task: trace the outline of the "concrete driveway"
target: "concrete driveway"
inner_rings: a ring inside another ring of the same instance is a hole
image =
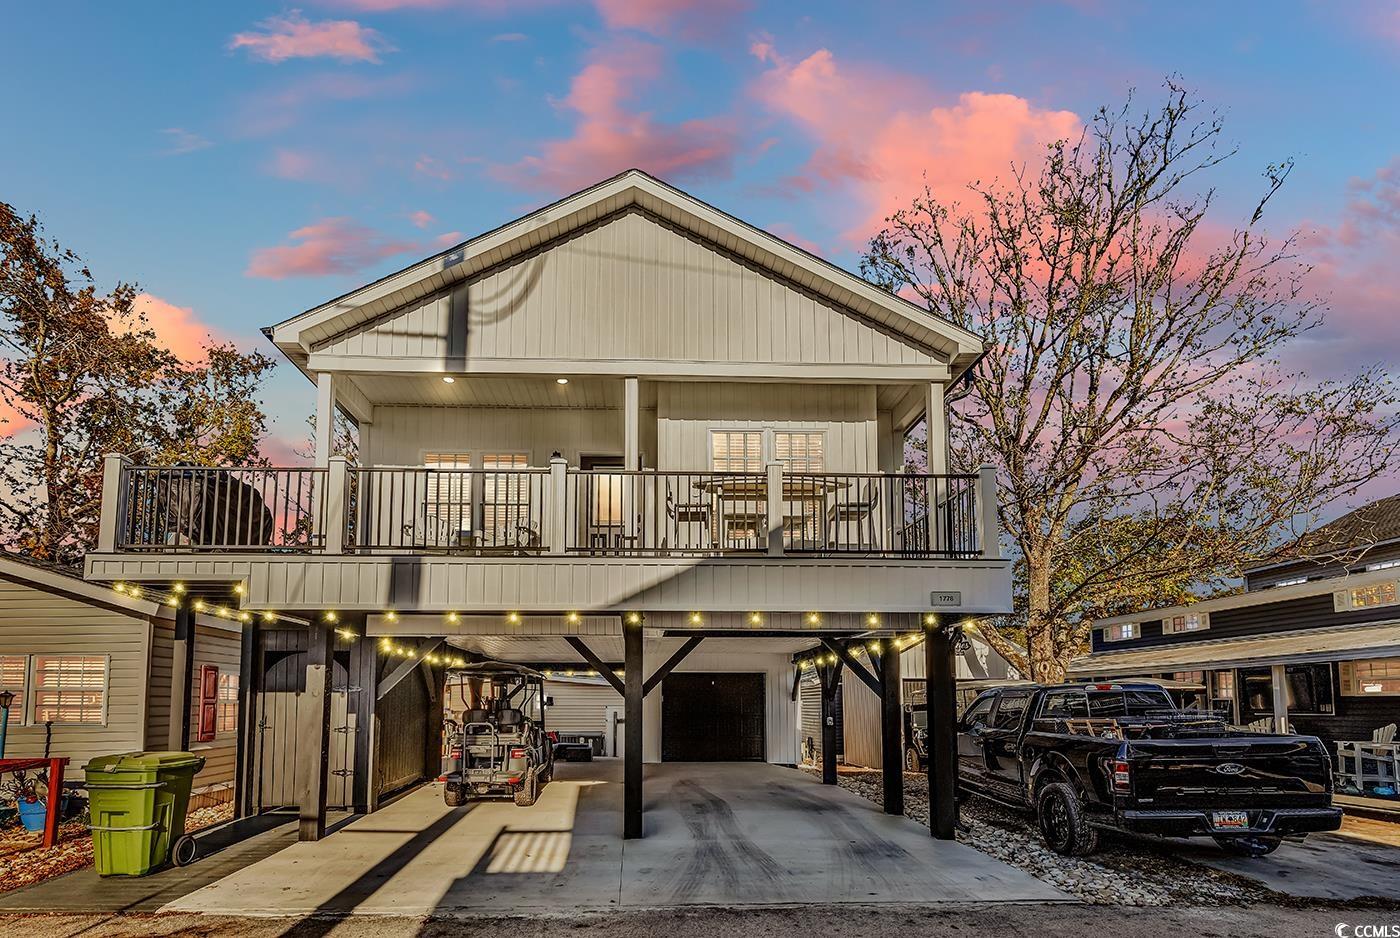
[[[519,808],[508,802],[484,802],[453,810],[443,806],[439,786],[427,786],[315,843],[300,843],[171,903],[164,910],[250,915],[359,914],[417,915],[462,912],[580,911],[701,905],[750,906],[801,903],[915,903],[1064,900],[1069,897],[1028,875],[961,844],[933,840],[924,828],[908,819],[887,816],[856,794],[821,784],[803,772],[764,764],[667,764],[646,766],[646,837],[625,843],[621,838],[622,763],[604,759],[590,764],[563,764],[535,807]]]

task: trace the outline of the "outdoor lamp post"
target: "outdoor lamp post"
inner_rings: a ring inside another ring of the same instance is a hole
[[[0,693],[0,759],[4,758],[10,709],[16,696],[14,692],[6,690]]]

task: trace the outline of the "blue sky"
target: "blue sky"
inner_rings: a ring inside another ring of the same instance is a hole
[[[1241,153],[1214,175],[1224,227],[1252,208],[1265,164],[1292,156],[1299,165],[1269,218],[1279,232],[1301,227],[1319,266],[1314,288],[1333,302],[1332,322],[1308,350],[1318,378],[1396,354],[1400,284],[1393,260],[1400,236],[1400,4],[1391,3],[990,3],[831,4],[677,0],[307,0],[299,7],[260,3],[13,3],[5,14],[11,90],[6,103],[10,138],[0,150],[0,199],[40,215],[51,233],[85,257],[102,285],[118,278],[140,282],[154,320],[177,343],[206,329],[269,352],[257,329],[635,164],[729,211],[854,268],[862,241],[926,170],[940,192],[1001,171],[1136,86],[1145,102],[1156,101],[1164,75],[1176,73],[1224,116]],[[265,395],[280,449],[301,440],[314,397],[303,377],[282,366]]]

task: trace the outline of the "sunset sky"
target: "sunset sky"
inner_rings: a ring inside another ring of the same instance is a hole
[[[1221,231],[1245,218],[1260,193],[1264,166],[1293,156],[1298,167],[1267,218],[1271,232],[1302,231],[1302,250],[1317,266],[1311,286],[1331,303],[1330,323],[1293,352],[1298,373],[1317,378],[1400,356],[1400,2],[1329,2],[761,3],[738,0],[307,0],[297,7],[259,3],[140,3],[7,3],[5,143],[0,149],[0,199],[41,216],[52,235],[83,255],[104,287],[117,278],[138,281],[155,325],[179,351],[195,348],[207,332],[271,353],[258,329],[626,168],[639,166],[746,220],[854,270],[863,242],[922,180],[955,197],[969,180],[996,178],[1136,86],[1144,104],[1159,101],[1163,77],[1175,72],[1226,118],[1226,136],[1241,152],[1215,174]],[[284,365],[266,389],[275,429],[266,451],[281,463],[304,438],[314,395],[306,380]]]

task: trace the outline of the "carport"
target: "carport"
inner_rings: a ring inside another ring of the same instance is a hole
[[[439,785],[423,787],[315,843],[299,843],[170,904],[164,910],[253,915],[421,914],[552,912],[709,905],[740,906],[810,903],[863,903],[1042,901],[1067,898],[1053,888],[966,845],[933,839],[915,822],[887,815],[855,793],[825,785],[800,770],[761,763],[663,763],[646,765],[647,805],[645,840],[626,840],[619,835],[624,768],[617,759],[562,765],[534,807],[518,808],[508,801],[480,802],[454,809],[444,807]]]

